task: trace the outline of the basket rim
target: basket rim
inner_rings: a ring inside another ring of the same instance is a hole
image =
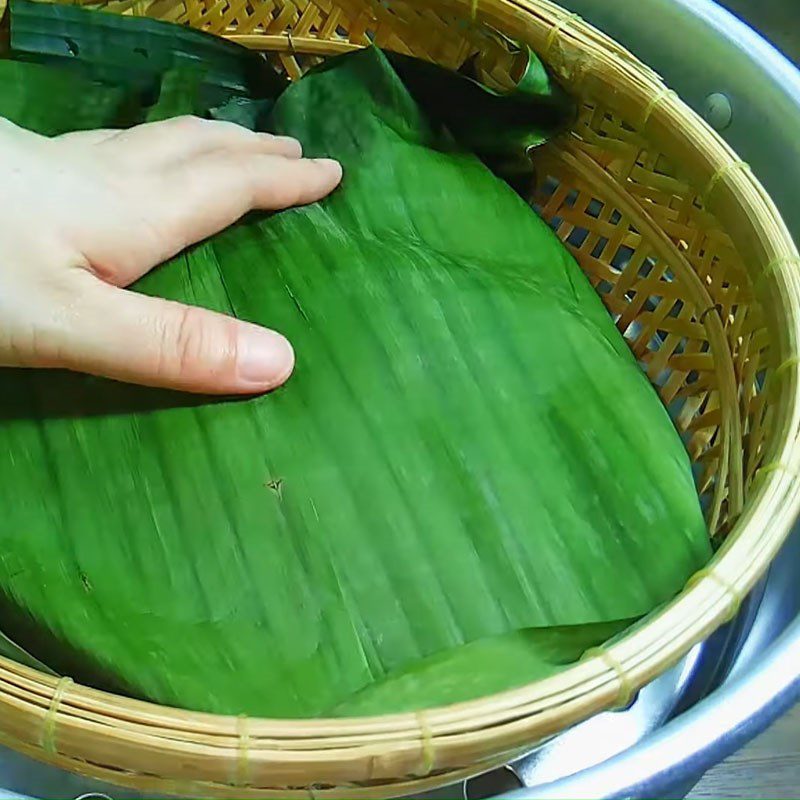
[[[156,747],[169,758],[189,754],[219,760],[250,773],[257,766],[293,765],[279,782],[294,788],[306,786],[297,770],[324,766],[326,775],[341,773],[341,765],[368,762],[362,783],[341,779],[345,797],[380,795],[371,782],[386,780],[380,758],[388,752],[408,768],[409,783],[395,782],[394,788],[415,788],[430,777],[457,773],[455,764],[490,763],[486,742],[492,742],[492,753],[506,756],[531,742],[601,710],[626,705],[632,694],[729,618],[760,577],[788,535],[800,508],[800,384],[797,373],[800,333],[800,255],[775,206],[753,174],[742,168],[732,149],[649,68],[606,35],[548,0],[482,0],[477,18],[530,45],[575,90],[589,80],[597,96],[614,100],[615,87],[622,81],[645,110],[642,127],[667,152],[672,149],[687,160],[693,149],[703,150],[695,164],[705,183],[708,206],[728,226],[748,224],[752,229],[753,262],[771,266],[764,290],[782,312],[779,371],[783,370],[776,422],[780,443],[724,545],[678,596],[610,644],[553,676],[519,688],[461,703],[417,712],[373,717],[289,720],[245,718],[181,710],[85,687],[0,657],[0,741],[56,765],[124,784],[140,786],[139,775],[112,760],[87,760],[84,745],[68,742],[70,733],[90,742],[97,736],[149,751]],[[239,772],[229,783],[148,773],[161,789],[168,780],[224,792],[238,786],[237,796],[251,796]],[[475,16],[476,5],[468,0],[444,0],[442,5],[463,17]],[[303,50],[306,39],[270,36],[270,46]],[[296,789],[277,786],[252,789],[252,796],[292,796]],[[310,52],[323,52],[319,40],[308,38]],[[339,790],[322,788],[314,794],[334,796]],[[289,773],[299,775],[293,785]]]

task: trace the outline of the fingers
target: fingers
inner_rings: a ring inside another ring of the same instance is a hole
[[[181,242],[181,248],[214,234],[252,210],[276,210],[317,201],[329,194],[341,181],[342,169],[338,163],[329,159],[291,159],[269,155],[244,156],[238,153],[218,153],[197,159],[165,175],[165,185],[162,193],[163,213],[176,232],[176,240]]]
[[[157,167],[193,159],[198,156],[218,151],[282,156],[288,158],[300,158],[302,154],[301,145],[296,139],[264,133],[255,133],[237,124],[225,121],[212,121],[190,116],[184,116],[160,122],[143,124],[122,132],[101,142],[106,149],[110,149],[121,158],[143,165]]]
[[[100,142],[86,147],[85,158],[100,173],[99,190],[110,193],[106,202],[95,202],[99,211],[74,223],[79,236],[76,245],[96,274],[116,285],[127,286],[151,268],[198,241],[215,234],[253,209],[281,209],[293,204],[313,202],[328,194],[341,180],[341,167],[333,161],[302,159],[300,143],[292,138],[253,133],[233,123],[184,117],[117,132],[102,131],[87,137],[86,142]],[[56,146],[80,145],[80,138],[56,141]],[[130,235],[133,228],[140,232],[134,241]]]
[[[271,390],[287,380],[294,366],[294,353],[288,341],[276,332],[217,313],[135,293],[107,285],[83,273],[76,283],[78,299],[72,304],[68,325],[48,337],[40,336],[38,342],[47,344],[26,360],[28,366],[60,367],[133,383],[207,394],[253,394]]]

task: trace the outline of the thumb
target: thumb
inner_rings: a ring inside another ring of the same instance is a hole
[[[209,394],[256,394],[276,388],[287,380],[294,366],[294,353],[288,341],[278,333],[222,314],[113,287],[85,274],[89,279],[71,313],[68,329],[60,331],[50,356],[40,354],[33,366],[59,367],[138,384]]]

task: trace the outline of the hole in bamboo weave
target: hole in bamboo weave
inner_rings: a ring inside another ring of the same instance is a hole
[[[587,205],[585,212],[589,217],[598,218],[606,205],[597,199],[592,199]]]
[[[626,245],[620,245],[617,249],[611,260],[611,266],[617,270],[622,271],[626,268],[635,252],[632,248]],[[612,215],[616,213],[619,213],[615,211]]]
[[[594,258],[601,258],[609,241],[606,237],[600,237],[600,238],[592,249],[591,254]]]
[[[554,231],[558,231],[558,230],[564,221],[562,217],[553,216],[550,221],[550,226]],[[541,213],[540,209],[534,209],[538,211],[537,212]]]
[[[676,299],[669,311],[668,316],[674,318],[678,318],[680,315],[684,307],[683,301],[679,299]]]
[[[653,270],[656,264],[655,260],[651,258],[647,258],[642,264],[639,269],[637,273],[639,278],[644,278],[648,277]]]
[[[602,294],[606,294],[613,290],[613,285],[609,282],[605,280],[601,280],[595,287],[596,291]]]
[[[579,249],[583,244],[588,236],[588,230],[581,228],[574,228],[567,237],[567,243]]]

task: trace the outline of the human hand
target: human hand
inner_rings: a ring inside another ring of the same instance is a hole
[[[123,288],[182,249],[225,228],[252,209],[275,210],[315,201],[330,193],[341,180],[341,168],[335,161],[302,159],[300,143],[293,139],[253,133],[233,124],[186,117],[120,131],[94,131],[47,139],[0,120],[0,366],[59,367],[136,383],[204,393],[259,393],[274,388],[287,380],[295,363],[292,348],[281,334],[213,312],[127,291]]]

